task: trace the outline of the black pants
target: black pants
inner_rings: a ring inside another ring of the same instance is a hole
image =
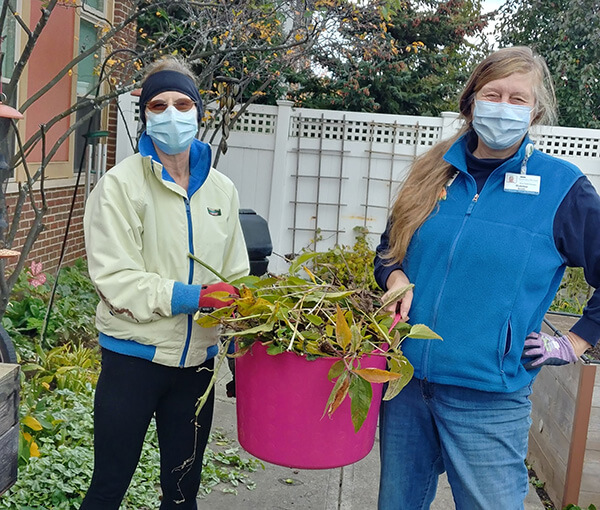
[[[212,375],[214,360],[209,360],[200,367],[192,368],[165,367],[139,358],[119,354],[102,349],[102,368],[96,390],[94,410],[94,471],[90,487],[80,510],[118,510],[139,461],[144,438],[151,420],[155,416],[160,450],[162,501],[160,509],[195,510],[204,453],[212,421],[214,401],[213,391],[196,420],[195,413],[198,398],[204,394]],[[185,463],[185,467],[178,470]]]

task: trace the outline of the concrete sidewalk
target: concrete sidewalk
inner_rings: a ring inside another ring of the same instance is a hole
[[[251,491],[240,485],[237,495],[220,492],[220,487],[216,487],[211,494],[198,500],[199,509],[223,510],[375,510],[377,506],[377,492],[379,466],[378,439],[369,455],[355,464],[341,468],[324,470],[298,470],[265,463],[265,469],[248,475],[256,484],[256,488]],[[224,383],[231,378],[226,368],[218,378],[213,429],[221,429],[228,438],[237,439],[235,401],[226,397]],[[445,477],[442,477],[431,510],[453,510],[454,506],[450,488]],[[544,510],[544,506],[537,496],[534,488],[530,486],[530,490],[525,503],[525,510]],[[240,448],[243,457],[251,457]]]

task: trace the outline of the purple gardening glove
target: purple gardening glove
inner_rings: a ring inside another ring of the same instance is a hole
[[[532,358],[524,364],[524,369],[531,369],[540,367],[544,365],[562,365],[576,362],[578,358],[574,351],[571,343],[566,336],[551,336],[544,333],[531,332],[527,337],[524,346],[522,358]]]

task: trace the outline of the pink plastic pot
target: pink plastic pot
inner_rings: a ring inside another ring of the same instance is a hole
[[[348,396],[330,418],[323,413],[334,384],[327,379],[328,370],[337,359],[322,358],[312,361],[293,353],[269,355],[263,345],[256,341],[251,351],[236,360],[236,390],[238,438],[243,448],[254,456],[271,463],[289,467],[308,469],[336,468],[356,462],[366,456],[373,447],[382,392],[382,384],[373,384],[373,398],[368,415],[361,429],[356,434],[351,420],[350,401]],[[371,367],[386,369],[385,356],[368,356],[361,361],[361,368]]]

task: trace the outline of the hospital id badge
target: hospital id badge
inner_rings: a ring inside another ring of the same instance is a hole
[[[537,175],[520,174],[512,173],[505,174],[504,187],[504,191],[518,193],[538,195],[540,191],[541,176]]]

